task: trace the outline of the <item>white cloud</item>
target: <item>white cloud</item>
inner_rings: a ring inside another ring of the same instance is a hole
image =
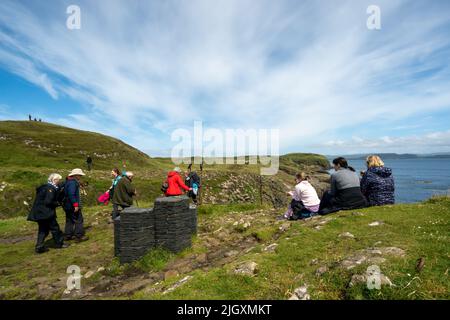
[[[450,23],[445,8],[430,7],[427,2],[395,1],[378,1],[382,14],[382,31],[369,31],[366,27],[366,9],[370,2],[340,1],[338,5],[333,1],[189,1],[139,2],[117,1],[78,1],[82,14],[82,30],[70,31],[65,28],[65,8],[48,3],[29,8],[26,1],[5,1],[0,2],[0,63],[45,90],[54,98],[66,95],[89,106],[100,120],[85,115],[76,119],[79,126],[91,127],[94,120],[103,132],[112,132],[144,149],[165,150],[172,130],[181,126],[191,126],[196,119],[204,120],[206,125],[221,128],[280,128],[282,149],[297,149],[319,140],[320,135],[341,128],[389,119],[399,120],[425,110],[431,112],[450,108],[450,72],[448,61],[450,39],[443,26]],[[428,77],[417,76],[430,70],[438,70]],[[60,122],[70,122],[73,117]]]
[[[348,154],[370,152],[381,152],[412,153],[443,152],[450,152],[450,130],[445,131],[441,131],[420,135],[414,135],[399,137],[392,137],[386,136],[378,138],[364,138],[352,139],[344,141],[336,141],[332,140],[324,142],[325,143],[315,145],[315,147],[323,149],[326,153],[337,153]]]

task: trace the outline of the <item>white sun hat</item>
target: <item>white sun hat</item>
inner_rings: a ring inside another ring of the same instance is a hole
[[[73,169],[71,173],[70,172],[69,177],[75,176],[79,175],[77,176],[85,176],[85,173],[81,170],[83,169],[76,168],[78,169]]]

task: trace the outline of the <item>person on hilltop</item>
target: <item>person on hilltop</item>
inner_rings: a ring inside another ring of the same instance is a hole
[[[89,155],[88,154],[86,161],[87,167],[89,172],[90,171],[92,170],[93,160],[91,156]]]
[[[66,248],[70,245],[64,243],[63,233],[61,230],[57,221],[56,209],[60,204],[58,203],[59,195],[61,191],[59,184],[62,178],[58,173],[53,173],[49,176],[47,184],[41,186],[36,189],[36,198],[32,208],[28,216],[28,221],[38,222],[38,234],[35,249],[36,253],[40,254],[48,251],[48,249],[45,245],[44,241],[47,236],[51,232],[56,248]]]
[[[113,205],[112,218],[113,220],[120,216],[120,211],[132,206],[133,204],[133,196],[137,195],[136,189],[132,183],[134,175],[132,172],[126,172],[125,176],[119,179],[115,187],[114,188],[112,200]]]
[[[284,217],[290,220],[295,220],[308,218],[317,214],[319,210],[320,204],[320,200],[314,187],[309,183],[309,176],[304,172],[300,173],[296,174],[295,179],[296,184],[295,189],[296,190],[288,192],[288,193],[292,198],[289,208]]]
[[[192,188],[186,186],[182,179],[180,175],[181,171],[180,167],[175,167],[174,170],[169,172],[166,181],[163,185],[162,189],[164,192],[165,196],[178,196],[183,194],[183,190],[188,191],[192,191]]]
[[[363,174],[360,185],[362,193],[367,199],[370,206],[375,206],[386,205],[395,203],[395,184],[391,169],[384,166],[384,163],[378,155],[371,155],[366,158],[367,171]]]
[[[358,176],[353,168],[349,166],[346,159],[342,157],[339,157],[333,160],[333,163],[335,171],[331,176],[331,190],[325,192],[321,201],[319,213],[323,215],[341,210],[348,210],[362,208],[367,206],[367,201],[360,189],[360,181]]]
[[[67,179],[64,186],[64,205],[63,207],[66,215],[65,236],[67,241],[74,239],[76,242],[80,242],[88,240],[88,238],[85,234],[80,193],[80,181],[82,176],[85,176],[85,173],[80,169],[74,169],[69,175]]]

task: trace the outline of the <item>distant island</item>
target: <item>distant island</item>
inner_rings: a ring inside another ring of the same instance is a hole
[[[450,152],[444,152],[446,153],[441,153],[419,154],[412,154],[382,153],[376,153],[383,159],[409,159],[428,158],[426,159],[433,158],[449,158],[450,160]],[[349,160],[365,160],[366,158],[369,154],[353,154],[349,155],[346,155],[342,156]],[[327,155],[326,157],[329,159],[333,159],[339,156],[337,155]]]

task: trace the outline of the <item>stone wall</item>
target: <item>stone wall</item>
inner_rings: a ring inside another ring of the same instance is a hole
[[[119,257],[121,263],[128,263],[136,260],[142,257],[152,248],[160,247],[176,253],[191,246],[192,237],[197,231],[197,208],[189,206],[189,198],[185,196],[180,196],[176,197],[165,197],[156,199],[154,207],[149,209],[129,208],[125,209],[121,214],[114,222],[114,233],[115,255]]]

